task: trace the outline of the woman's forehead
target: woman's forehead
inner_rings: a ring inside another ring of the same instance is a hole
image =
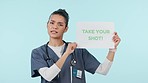
[[[52,15],[51,15],[49,20],[51,21],[60,22],[65,22],[65,20],[63,16],[56,14]]]

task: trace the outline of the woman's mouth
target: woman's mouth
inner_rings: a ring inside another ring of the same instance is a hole
[[[57,31],[53,30],[51,32],[52,34],[59,33]]]

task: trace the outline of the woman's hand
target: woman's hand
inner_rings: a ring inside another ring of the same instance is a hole
[[[113,39],[112,39],[115,45],[115,50],[119,44],[121,40],[118,35],[117,32],[114,32],[114,34]]]
[[[67,48],[66,51],[62,56],[56,63],[57,66],[61,69],[62,68],[64,63],[67,58],[74,50],[77,46],[77,44],[75,43],[69,43]]]
[[[70,54],[74,51],[77,46],[78,45],[74,42],[75,43],[69,43],[67,49],[66,48],[66,53]]]

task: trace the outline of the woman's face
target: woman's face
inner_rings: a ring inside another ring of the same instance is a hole
[[[47,25],[48,31],[48,35],[49,33],[50,38],[58,39],[62,39],[64,32],[66,32],[68,28],[67,26],[66,28],[66,22],[63,16],[56,14],[52,15],[51,14],[49,21]]]

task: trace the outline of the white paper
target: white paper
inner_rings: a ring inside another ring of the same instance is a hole
[[[78,24],[77,22],[76,38],[76,42],[78,45],[77,49],[78,48],[114,48],[114,44],[112,39],[114,32],[114,23],[112,22],[79,22]]]

